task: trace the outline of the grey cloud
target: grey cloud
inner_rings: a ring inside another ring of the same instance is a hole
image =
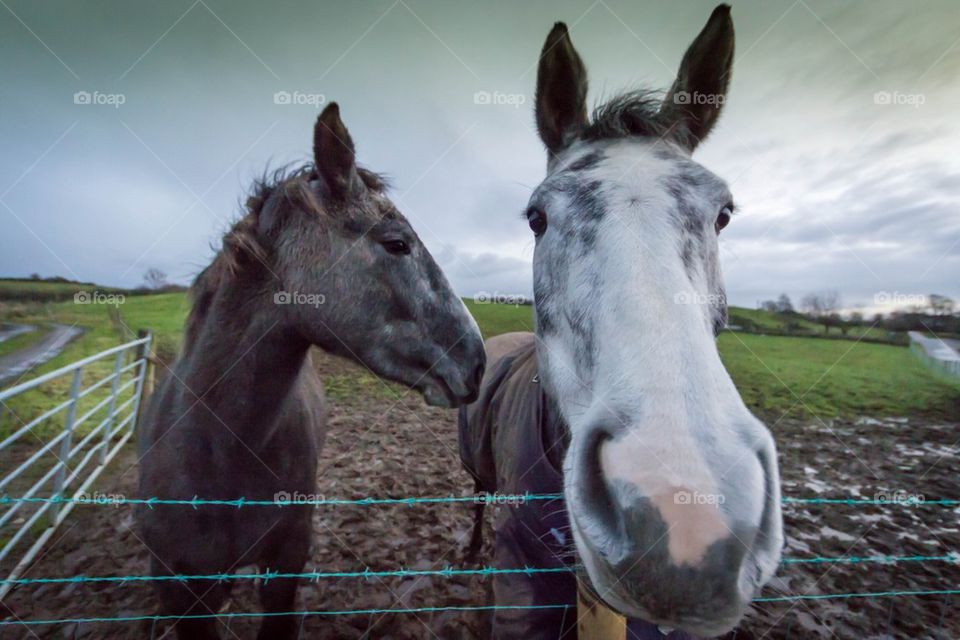
[[[407,0],[412,12],[391,2],[259,4],[213,0],[195,7],[165,35],[192,3],[9,1],[10,8],[70,67],[72,74],[14,18],[0,21],[6,64],[0,71],[4,153],[0,155],[0,193],[29,171],[3,198],[30,229],[0,205],[0,275],[61,274],[118,285],[137,285],[146,266],[158,266],[185,283],[211,253],[251,179],[267,165],[309,159],[310,130],[319,105],[274,105],[275,91],[298,91],[340,102],[364,164],[394,176],[396,198],[459,292],[530,293],[532,240],[519,214],[544,172],[545,155],[532,126],[534,63],[551,23],[566,19],[590,72],[593,99],[639,84],[662,89],[669,83],[685,48],[715,3],[646,4],[629,0],[542,2],[503,5]],[[741,214],[722,237],[728,294],[738,304],[833,286],[851,302],[882,288],[960,295],[955,275],[960,262],[958,126],[955,115],[960,46],[948,51],[960,26],[953,3],[928,1],[921,11],[898,2],[810,2],[805,6],[784,4],[739,1],[734,8],[739,51],[724,117],[696,158],[731,182]],[[124,93],[127,102],[119,108],[72,104],[78,90]],[[926,102],[919,108],[874,103],[875,91],[920,92]],[[520,107],[474,103],[477,90],[523,96]],[[61,142],[40,159],[56,138],[73,125]],[[204,199],[188,213],[195,193]]]

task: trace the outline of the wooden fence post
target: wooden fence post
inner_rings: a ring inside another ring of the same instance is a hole
[[[610,609],[600,602],[581,585],[578,585],[578,605],[577,610],[578,618],[577,628],[579,640],[626,640],[627,636],[626,617]]]
[[[138,428],[142,424],[145,402],[153,392],[154,384],[154,372],[155,368],[151,360],[151,350],[152,340],[148,340],[139,349],[138,357],[143,359],[144,363],[141,373],[141,379],[137,390],[138,394],[138,398],[135,403],[136,418],[132,427],[134,429]],[[151,336],[150,331],[140,328],[137,332],[137,339],[150,338]]]

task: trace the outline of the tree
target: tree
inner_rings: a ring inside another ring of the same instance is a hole
[[[157,291],[167,285],[167,274],[157,268],[154,267],[147,270],[144,275],[144,279],[146,286]]]
[[[835,290],[827,290],[820,293],[823,306],[825,311],[831,313],[837,311],[841,306],[841,298],[839,292]]]
[[[804,312],[813,318],[819,317],[822,311],[821,301],[819,295],[814,293],[804,295],[800,302],[801,308]]]
[[[768,312],[772,313],[776,313],[778,310],[777,302],[773,300],[767,300],[762,302],[761,303],[761,309]]]
[[[824,333],[828,334],[830,326],[839,326],[838,320],[839,318],[838,311],[841,305],[841,300],[839,292],[835,290],[827,290],[819,292],[807,294],[801,301],[801,306],[807,313],[810,317],[824,326]]]
[[[849,322],[853,325],[859,326],[863,324],[864,320],[863,313],[855,311],[850,314]]]
[[[788,313],[794,313],[794,308],[788,294],[784,293],[779,296],[776,303],[778,312],[783,314]]]
[[[829,316],[829,323],[833,326],[837,326],[840,330],[842,335],[846,336],[850,327],[852,323],[848,323],[841,317],[839,313],[831,313]]]
[[[929,294],[927,297],[929,306],[934,315],[952,315],[955,308],[955,302],[949,297],[937,294]]]

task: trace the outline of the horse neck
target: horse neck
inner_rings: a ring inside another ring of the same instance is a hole
[[[269,303],[250,304],[251,296],[259,295],[252,289],[227,285],[216,293],[205,312],[194,340],[189,344],[177,368],[177,375],[189,391],[183,398],[188,405],[197,404],[203,416],[203,410],[215,414],[210,422],[215,430],[220,429],[250,442],[262,441],[256,436],[270,433],[287,397],[293,391],[310,344],[284,326],[277,306]],[[251,441],[243,438],[243,434],[255,435]]]

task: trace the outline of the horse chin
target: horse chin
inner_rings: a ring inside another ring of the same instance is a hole
[[[627,617],[639,619],[673,629],[678,629],[696,636],[711,637],[720,636],[734,628],[744,613],[744,606],[711,609],[709,619],[697,612],[680,610],[691,603],[679,603],[670,611],[661,607],[656,611],[648,609],[635,597],[635,592],[656,594],[655,585],[648,585],[638,589],[631,589],[625,580],[626,576],[618,573],[611,564],[612,559],[599,552],[590,542],[573,509],[570,514],[571,527],[578,555],[582,563],[581,580],[588,578],[592,594],[610,608]]]
[[[442,383],[438,384],[431,382],[422,387],[420,390],[426,403],[431,406],[443,408],[453,408],[457,404],[449,397],[447,388]]]
[[[442,371],[438,373],[431,373],[416,387],[422,394],[426,403],[431,406],[446,408],[454,408],[474,402],[477,398],[477,390],[465,385],[449,371]]]

